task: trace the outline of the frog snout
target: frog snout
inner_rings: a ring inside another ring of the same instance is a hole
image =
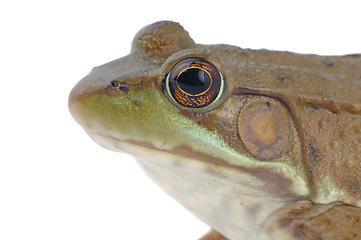
[[[113,100],[123,96],[128,96],[133,88],[134,90],[134,86],[120,79],[110,80],[98,78],[94,78],[93,76],[87,76],[76,84],[70,94],[68,103],[70,112],[73,118],[88,132],[94,132],[99,128],[99,124],[102,125],[105,120],[108,113],[112,111],[112,107],[119,105],[115,104]],[[115,100],[116,103],[119,100]]]
[[[87,89],[86,89],[82,83],[83,82],[79,82],[72,90],[69,96],[68,103],[69,110],[73,118],[82,126],[87,125],[87,121],[85,113],[85,103],[88,97],[92,93]]]

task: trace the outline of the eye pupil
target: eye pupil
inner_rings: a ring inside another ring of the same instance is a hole
[[[169,96],[180,105],[191,108],[198,108],[207,106],[216,100],[222,94],[223,86],[223,78],[216,66],[206,59],[200,58],[188,58],[182,60],[174,65],[165,80],[165,84],[166,90]]]
[[[211,79],[209,75],[204,70],[196,68],[192,68],[184,71],[180,74],[178,75],[177,82],[178,87],[188,94],[191,95],[195,95],[200,94],[207,90],[209,87],[211,83]]]

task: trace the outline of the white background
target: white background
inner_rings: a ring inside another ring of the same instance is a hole
[[[129,53],[132,39],[136,32],[145,25],[164,19],[178,21],[182,24],[196,42],[209,44],[226,43],[248,48],[262,48],[321,54],[361,53],[361,18],[359,1],[227,1],[139,1],[135,0],[125,1],[53,1],[1,1],[0,6],[0,122],[0,240],[17,239],[127,239],[188,240],[195,239],[207,231],[208,227],[197,220],[146,178],[132,158],[124,154],[107,151],[93,143],[71,117],[67,108],[67,97],[73,85],[90,71],[93,67],[123,56]]]

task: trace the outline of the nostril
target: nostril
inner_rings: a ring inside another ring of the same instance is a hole
[[[114,88],[115,88],[123,92],[128,92],[130,90],[130,86],[128,84],[121,82],[118,80],[112,80],[110,84],[111,87]]]
[[[112,80],[114,81],[111,81],[110,85],[115,88],[118,88],[120,84],[120,81],[116,80]]]

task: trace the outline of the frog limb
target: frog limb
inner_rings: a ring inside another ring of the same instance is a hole
[[[315,204],[307,201],[305,204],[301,204],[293,208],[280,211],[267,222],[264,227],[265,230],[261,239],[290,239],[307,240],[311,239],[326,240],[342,240],[346,239],[357,240],[361,240],[361,209],[353,206],[339,203],[324,205]]]
[[[222,235],[214,229],[211,229],[208,233],[198,240],[229,240],[227,239]]]

